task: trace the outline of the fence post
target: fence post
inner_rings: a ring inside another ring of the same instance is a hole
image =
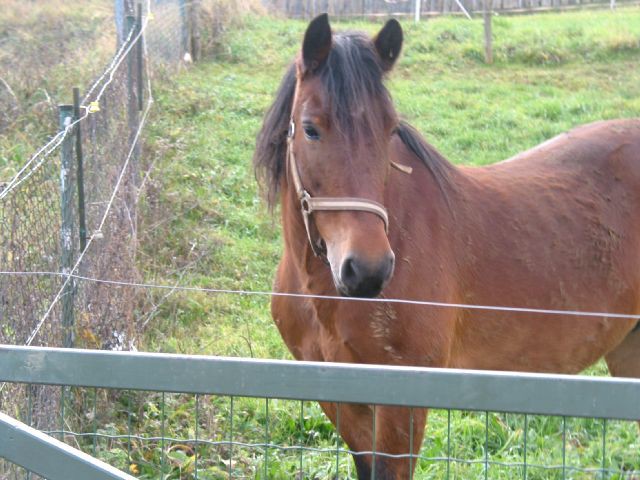
[[[134,57],[133,50],[128,53],[128,70],[127,74],[128,92],[129,99],[128,106],[128,118],[129,134],[128,145],[132,144],[139,126],[139,108],[141,109],[140,101],[136,100],[142,81],[142,68],[134,68],[138,60]],[[134,148],[132,156],[130,169],[132,173],[131,180],[134,182],[130,185],[137,185],[135,172],[138,172],[137,164],[140,152],[139,143]],[[127,17],[129,31],[134,30],[133,40],[135,39],[138,26],[136,26],[136,18],[131,15]],[[138,62],[138,67],[142,64]]]
[[[86,240],[87,236],[85,206],[84,185],[83,156],[81,130],[81,122],[75,125],[75,133],[76,143],[75,147],[77,164],[76,176],[77,182],[78,204],[79,232],[80,252],[84,251],[86,247]],[[73,87],[73,108],[74,120],[80,119],[80,108],[79,87]]]
[[[179,60],[187,60],[187,56],[191,57],[190,56],[189,41],[189,28],[188,21],[189,21],[186,9],[187,9],[187,0],[179,0],[179,4],[181,23],[181,34],[182,58]]]
[[[122,44],[126,35],[124,31],[125,15],[125,0],[114,0],[114,8],[116,29],[117,43],[117,48],[119,48]]]
[[[484,0],[484,10],[483,14],[484,20],[484,26],[485,60],[487,64],[493,64],[492,37],[492,0]]]
[[[136,49],[137,63],[136,61],[137,71],[137,80],[136,78],[137,88],[138,110],[142,112],[143,106],[143,45],[142,22],[142,7],[141,3],[137,3],[136,36],[140,35],[137,41]]]
[[[195,62],[200,59],[201,51],[201,30],[200,26],[201,4],[201,0],[192,0],[191,9],[191,52],[192,60]]]
[[[72,238],[73,232],[72,200],[73,196],[71,181],[73,140],[71,135],[66,135],[62,142],[61,149],[60,189],[61,197],[61,269],[64,274],[71,273],[73,258],[73,242]],[[75,282],[72,280],[67,282],[61,298],[62,308],[63,346],[67,348],[73,347],[74,341],[74,313],[73,309],[74,297],[74,286]],[[59,105],[59,124],[60,130],[65,130],[73,121],[73,105]]]
[[[415,0],[415,4],[414,19],[415,23],[418,23],[420,21],[421,5],[421,0]]]
[[[127,81],[129,101],[129,105],[131,105],[131,100],[134,96],[134,84],[133,86],[134,78],[134,57],[133,53],[130,49],[127,55]],[[136,29],[136,17],[130,14],[126,16],[126,27],[127,35],[129,35],[129,32]],[[130,41],[134,41],[135,37],[135,30],[131,37]]]

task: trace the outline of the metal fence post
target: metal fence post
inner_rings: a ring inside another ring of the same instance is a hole
[[[139,127],[140,117],[140,111],[143,107],[141,103],[142,71],[142,37],[137,39],[138,43],[135,56],[133,50],[129,52],[127,61],[128,67],[127,75],[128,89],[128,96],[129,100],[127,109],[129,133],[128,144],[132,145]],[[138,183],[137,181],[138,163],[140,156],[140,144],[138,143],[133,148],[130,167],[130,181],[129,186],[123,185],[122,190],[123,194],[129,203],[132,199],[129,194]],[[129,15],[127,19],[129,31],[133,30],[132,41],[135,41],[141,28],[141,23],[137,22],[136,17]],[[136,225],[135,212],[132,212],[132,222]],[[141,7],[138,11],[139,15],[138,20],[141,22]]]
[[[136,84],[141,82],[136,82],[137,71],[135,67],[136,59],[133,51],[130,50],[127,56],[127,83],[128,105],[129,140],[130,144],[134,137],[138,124],[138,103],[136,99],[137,93],[137,88]],[[132,15],[127,15],[127,30],[130,32],[134,30],[131,41],[134,41],[136,37],[136,18]]]
[[[73,188],[71,184],[73,140],[72,135],[66,135],[62,142],[61,149],[60,189],[61,199],[61,268],[63,273],[67,274],[71,273],[73,258],[73,221],[72,208]],[[73,309],[74,297],[74,281],[68,281],[61,296],[62,308],[62,319],[63,347],[73,347],[74,339],[74,313]],[[59,125],[61,130],[65,130],[73,121],[73,105],[59,105]]]
[[[140,35],[137,41],[136,50],[136,54],[137,60],[136,62],[137,72],[136,78],[137,88],[138,111],[142,111],[143,107],[143,45],[142,22],[142,4],[138,2],[137,7],[136,32],[136,36]]]
[[[414,14],[414,19],[415,23],[418,23],[420,21],[421,13],[421,0],[415,0],[415,6],[414,4],[415,9]]]
[[[77,181],[78,203],[79,234],[80,252],[84,251],[86,247],[87,232],[86,227],[84,184],[83,151],[82,148],[81,125],[79,122],[75,127],[75,133],[76,143],[75,147],[77,164],[76,177]],[[80,106],[79,87],[73,87],[73,114],[76,121],[80,118]]]
[[[116,26],[117,48],[121,46],[124,40],[125,36],[124,30],[125,8],[125,0],[114,0],[114,14]]]
[[[127,81],[129,101],[128,103],[131,108],[135,92],[134,79],[134,57],[133,53],[130,49],[127,55]],[[126,15],[126,22],[127,36],[131,31],[136,29],[136,20],[135,16],[131,15]],[[132,43],[135,39],[136,34],[135,30],[132,34],[131,39]]]

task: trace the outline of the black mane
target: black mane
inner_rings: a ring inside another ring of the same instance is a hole
[[[446,201],[448,202],[448,197],[445,185],[450,185],[451,181],[451,173],[455,167],[445,158],[431,145],[427,142],[417,130],[405,121],[401,121],[396,129],[396,133],[407,148],[421,160],[430,172],[436,181],[437,185],[445,196]]]
[[[372,105],[372,98],[381,103],[385,115],[396,116],[390,95],[383,82],[384,73],[380,58],[369,38],[359,32],[334,35],[332,48],[326,62],[317,73],[331,103],[330,110],[331,121],[347,139],[375,138],[372,134],[379,131],[385,119],[379,110],[361,107]],[[253,160],[256,177],[264,190],[270,207],[275,206],[285,163],[286,141],[296,83],[296,65],[291,64],[278,89],[275,100],[266,113],[262,127],[257,137],[255,154]],[[451,166],[429,145],[422,138],[419,133],[405,122],[400,122],[397,133],[410,150],[423,160],[439,184],[447,179],[447,173]],[[356,118],[354,112],[360,113]]]

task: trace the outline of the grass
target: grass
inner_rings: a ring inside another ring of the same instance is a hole
[[[405,21],[405,51],[388,84],[400,112],[455,164],[483,165],[507,158],[576,125],[600,119],[640,116],[640,73],[636,67],[640,52],[640,10],[627,7],[616,12],[592,11],[495,18],[495,66],[482,63],[482,23],[444,17],[415,25]],[[249,290],[269,290],[281,247],[277,215],[271,218],[260,201],[250,162],[257,130],[285,68],[298,49],[306,23],[253,16],[240,27],[227,32],[217,56],[156,87],[157,104],[147,138],[147,156],[157,161],[146,211],[141,259],[146,279],[162,283]],[[290,358],[268,313],[268,297],[178,293],[162,299],[162,293],[149,293],[153,308],[141,346],[144,350],[269,358]],[[423,456],[446,457],[448,451],[462,462],[421,461],[415,478],[443,478],[448,469],[454,479],[484,478],[483,458],[510,465],[490,465],[489,478],[520,478],[523,474],[525,416],[452,411],[451,444],[447,444],[448,412],[431,412]],[[625,422],[571,419],[567,420],[565,460],[567,465],[599,469],[603,454],[608,468],[640,470],[640,442],[636,426]],[[231,457],[228,449],[201,446],[200,478],[225,478],[228,470],[246,478],[295,478],[299,457],[272,450],[266,462],[261,450],[237,448]],[[300,403],[271,400],[269,431],[271,442],[283,445],[312,445],[334,449],[338,440],[317,406],[307,404],[300,420]],[[544,465],[562,465],[562,418],[529,416],[526,421],[528,479],[562,478],[562,471],[545,469]],[[233,421],[237,441],[264,442],[267,419],[264,400],[236,399]],[[201,404],[216,420],[209,425],[210,438],[221,440],[230,438],[230,400],[206,397]],[[173,397],[167,405],[166,428],[177,436],[189,436],[195,424],[184,421],[184,411],[194,412],[193,397]],[[176,458],[165,463],[166,478],[190,478],[194,473],[193,450],[166,447]],[[336,454],[304,455],[304,478],[332,478]],[[133,461],[144,479],[157,474],[162,452],[157,445],[137,450]],[[135,409],[157,415],[160,397],[148,398]],[[376,32],[380,25],[353,21],[336,27]],[[149,435],[158,423],[141,417],[137,425]],[[570,470],[566,478],[597,478],[596,474]],[[344,453],[338,460],[342,476],[352,468]],[[602,363],[588,373],[605,374]],[[489,423],[488,447],[485,452],[485,423]]]

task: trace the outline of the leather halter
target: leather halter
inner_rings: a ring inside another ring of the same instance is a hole
[[[310,227],[310,215],[316,211],[362,211],[372,213],[376,215],[383,221],[385,229],[385,233],[388,233],[388,215],[385,207],[376,201],[359,198],[345,197],[312,197],[304,188],[300,177],[292,147],[292,143],[295,133],[295,123],[292,118],[289,128],[287,143],[287,160],[297,197],[300,202],[302,216],[310,245],[315,256],[322,257],[326,256],[326,248],[323,241],[320,237],[314,239]]]

